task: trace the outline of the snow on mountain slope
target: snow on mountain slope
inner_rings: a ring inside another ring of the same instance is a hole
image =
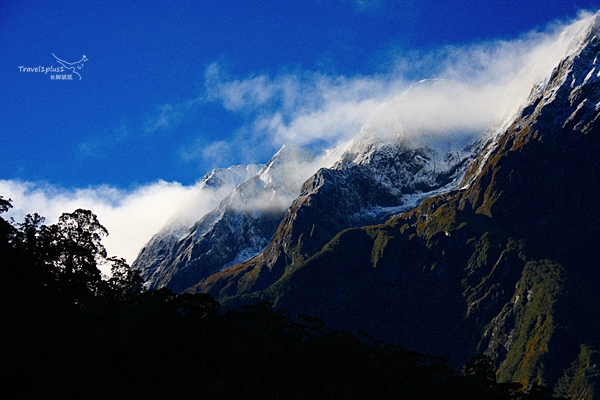
[[[429,196],[456,188],[465,171],[466,166],[483,143],[484,126],[492,125],[493,119],[488,116],[466,124],[452,115],[466,107],[464,99],[471,98],[478,89],[442,80],[431,80],[417,83],[396,98],[382,105],[365,124],[354,140],[327,153],[331,168],[316,168],[328,165],[324,156],[316,157],[312,152],[293,145],[286,145],[253,176],[240,183],[218,206],[189,228],[174,235],[159,236],[144,249],[134,264],[151,288],[166,286],[176,291],[184,290],[225,267],[245,261],[259,254],[271,243],[265,254],[269,266],[284,263],[291,258],[290,251],[309,256],[341,229],[362,224],[381,222],[392,215],[410,209]],[[430,110],[416,109],[411,102],[417,96],[429,96],[436,93],[434,108]],[[208,174],[206,182],[219,181],[218,177]],[[428,111],[433,117],[425,118]]]
[[[245,166],[239,165],[222,168],[214,169],[210,171],[198,182],[194,191],[175,214],[171,216],[160,232],[180,232],[188,229],[203,216],[214,208],[240,184],[259,172],[265,165],[253,164]]]
[[[187,198],[181,208],[169,218],[161,230],[155,234],[141,250],[133,264],[133,268],[140,270],[143,278],[147,280],[158,267],[168,256],[170,250],[177,242],[197,221],[217,206],[223,198],[230,194],[232,190],[241,183],[257,173],[264,166],[260,165],[249,165],[247,166],[233,166],[211,170],[199,181],[192,195]]]
[[[223,168],[214,169],[207,173],[201,180],[198,185],[198,189],[207,188],[218,188],[226,186],[231,187],[235,187],[249,178],[253,176],[264,167],[264,165],[256,164],[251,164],[247,166],[240,165]]]
[[[152,288],[167,286],[179,292],[225,267],[246,261],[264,251],[269,268],[276,264],[286,264],[292,258],[290,251],[307,257],[316,251],[336,233],[345,228],[384,221],[392,215],[414,207],[425,198],[457,188],[467,165],[490,138],[482,127],[491,126],[494,121],[489,115],[468,123],[452,116],[467,106],[463,99],[471,99],[479,89],[442,80],[431,80],[418,83],[394,99],[382,105],[369,119],[354,140],[330,152],[328,160],[338,160],[329,168],[316,169],[326,164],[323,157],[317,157],[310,151],[287,144],[257,173],[237,186],[218,206],[182,234],[157,238],[155,247],[149,244],[134,264]],[[417,109],[410,104],[416,96],[428,96],[435,92],[435,107],[430,110]],[[158,263],[150,257],[161,258]],[[477,114],[477,105],[472,114]]]
[[[468,164],[493,136],[497,126],[503,122],[486,113],[478,113],[480,105],[470,103],[482,101],[477,95],[485,95],[485,91],[446,80],[437,79],[420,81],[392,100],[382,105],[368,120],[332,169],[338,171],[351,170],[354,175],[362,175],[373,187],[356,199],[358,211],[351,214],[350,223],[354,224],[379,222],[393,214],[413,208],[423,199],[445,191],[456,189]],[[456,113],[464,115],[467,107],[472,109],[468,113],[480,116],[466,122],[463,117],[455,117]],[[432,101],[429,107],[422,107],[425,102],[413,100],[426,97]],[[469,104],[464,103],[469,98]]]
[[[198,191],[205,191],[209,188],[230,191],[215,208],[200,218],[191,226],[174,223],[170,224],[152,239],[140,254],[132,266],[140,271],[149,288],[168,287],[175,291],[181,291],[194,284],[201,279],[233,263],[239,262],[257,254],[268,244],[284,212],[299,192],[301,184],[314,171],[315,154],[296,145],[284,145],[265,166],[234,167],[212,171],[205,176],[199,185]],[[179,215],[172,219],[176,222],[182,219]]]
[[[265,166],[253,176],[240,184],[227,199],[227,207],[240,211],[248,212],[270,210],[284,211],[297,195],[302,184],[313,172],[312,164],[316,157],[312,151],[290,144],[286,144],[275,154]]]

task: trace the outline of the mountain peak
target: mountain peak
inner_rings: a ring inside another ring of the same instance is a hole
[[[286,160],[293,159],[312,160],[315,156],[313,152],[294,143],[286,143],[279,149],[271,159],[269,163],[275,162],[277,160]]]
[[[600,10],[594,14],[582,19],[565,30],[561,35],[567,38],[572,38],[570,41],[568,55],[580,52],[583,48],[591,42],[598,40],[600,33]]]
[[[201,189],[204,188],[212,188],[216,189],[225,186],[230,186],[235,187],[244,181],[255,175],[265,165],[255,164],[250,164],[248,165],[237,165],[226,168],[220,168],[214,169],[205,174],[199,182],[197,186]]]
[[[300,192],[301,185],[313,172],[315,157],[313,152],[296,145],[286,144],[264,165],[236,166],[214,170],[205,175],[197,187],[196,198],[200,199],[203,192],[224,193],[216,207],[195,220],[193,226],[182,226],[177,230],[164,230],[155,236],[142,251],[134,264],[134,268],[139,269],[148,286],[154,289],[164,286],[176,291],[182,291],[206,277],[233,263],[241,262],[257,254],[266,247],[285,211]],[[198,208],[198,204],[190,203],[192,207]]]
[[[314,173],[315,168],[312,163],[315,161],[316,155],[310,150],[294,144],[284,144],[280,149],[257,174],[257,176],[267,190],[277,191],[286,196],[288,195],[297,196],[300,191],[302,183]],[[292,197],[288,204],[291,203]]]
[[[316,156],[312,151],[295,144],[284,144],[271,158],[265,166],[259,173],[261,179],[269,177],[283,173],[285,175],[289,175],[291,171],[285,170],[288,168],[295,167],[299,164],[306,164],[312,162]]]
[[[583,20],[569,28],[572,32],[564,32],[572,37],[567,54],[553,71],[545,85],[539,85],[530,97],[530,104],[522,111],[521,116],[527,122],[532,122],[536,132],[543,127],[554,125],[558,121],[562,121],[562,127],[565,132],[578,132],[587,133],[597,118],[597,106],[600,102],[600,90],[598,86],[600,79],[600,12],[588,18]],[[546,135],[553,135],[560,134],[557,130],[546,131]],[[525,136],[521,134],[516,136]]]

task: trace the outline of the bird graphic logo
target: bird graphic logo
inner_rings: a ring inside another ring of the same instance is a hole
[[[82,58],[82,59],[76,62],[68,62],[59,58],[53,53],[52,54],[59,64],[60,64],[66,69],[72,70],[73,73],[78,75],[80,80],[82,79],[81,75],[76,71],[82,69],[84,64],[83,63],[89,60],[87,58],[84,54]]]

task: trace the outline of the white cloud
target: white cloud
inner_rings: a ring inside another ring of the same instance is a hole
[[[401,79],[392,80],[390,76],[356,77],[352,78],[327,76],[317,72],[306,72],[302,71],[292,74],[279,75],[273,78],[265,75],[243,79],[226,80],[218,65],[213,64],[206,70],[207,101],[218,101],[229,111],[242,113],[248,116],[248,126],[239,132],[246,132],[253,139],[259,138],[274,147],[278,147],[288,142],[309,146],[317,142],[326,147],[334,146],[354,136],[368,117],[380,103],[407,87],[407,83]]]
[[[207,143],[205,140],[199,139],[192,145],[181,149],[181,155],[184,160],[189,162],[198,160],[207,161],[212,165],[230,165],[235,162],[236,157],[234,155],[232,141],[223,140],[210,142]]]
[[[210,193],[203,197],[197,195],[197,188],[193,186],[187,187],[180,184],[160,181],[136,188],[128,191],[105,186],[73,190],[67,190],[50,185],[28,182],[0,180],[0,192],[4,198],[12,198],[13,207],[5,217],[12,217],[19,223],[26,214],[37,213],[45,217],[48,224],[55,223],[63,212],[72,212],[78,208],[90,209],[98,216],[99,220],[109,231],[109,236],[102,241],[110,255],[124,257],[129,263],[133,262],[140,249],[155,233],[161,229],[170,216],[181,210],[186,217],[196,220],[215,206],[223,195]],[[189,203],[192,196],[196,204]]]
[[[238,144],[232,144],[232,148],[253,141],[277,148],[284,143],[291,142],[321,150],[347,141],[357,134],[372,113],[382,113],[380,105],[387,102],[384,109],[405,126],[412,126],[430,133],[437,130],[438,134],[464,130],[485,132],[495,122],[515,113],[525,100],[534,84],[549,74],[568,50],[572,39],[590,15],[582,14],[579,20],[569,26],[554,24],[544,32],[531,32],[511,41],[495,41],[459,47],[451,46],[424,54],[413,53],[398,56],[392,72],[370,76],[339,77],[325,75],[318,72],[300,71],[273,76],[265,75],[251,76],[245,79],[232,79],[215,63],[206,70],[206,101],[219,102],[229,111],[242,114],[246,117],[246,125],[237,132],[245,138],[237,138]],[[415,82],[415,78],[439,78],[452,81],[452,94],[448,90],[448,85],[435,84],[419,90],[412,90],[411,96],[400,101],[400,94]]]

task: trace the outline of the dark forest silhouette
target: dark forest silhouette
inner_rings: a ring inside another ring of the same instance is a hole
[[[125,260],[108,256],[100,240],[108,233],[91,211],[79,209],[61,216],[56,224],[46,225],[39,214],[28,215],[19,223],[0,218],[0,312],[1,372],[5,385],[0,388],[1,398],[74,399],[92,398],[123,399],[353,399],[533,399],[550,397],[553,391],[544,387],[523,388],[519,383],[497,383],[490,357],[481,355],[473,359],[460,373],[450,368],[442,358],[409,351],[398,345],[386,344],[367,336],[331,329],[315,317],[303,316],[293,319],[266,303],[260,303],[221,313],[217,302],[207,294],[175,294],[168,290],[146,291],[137,272],[130,269]],[[0,196],[0,213],[8,211],[12,203]],[[99,265],[111,266],[111,277],[102,277]]]

